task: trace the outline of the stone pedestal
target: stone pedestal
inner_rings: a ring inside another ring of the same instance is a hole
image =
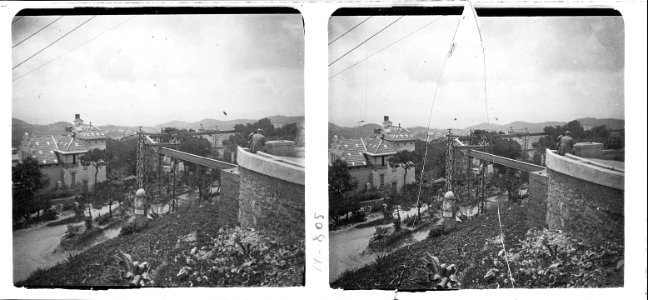
[[[147,223],[146,212],[146,194],[144,189],[139,189],[136,193],[134,201],[134,207],[135,223],[137,228],[141,228],[146,227]]]

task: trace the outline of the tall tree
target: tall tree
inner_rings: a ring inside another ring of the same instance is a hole
[[[389,158],[388,160],[390,164],[396,166],[401,167],[404,171],[403,180],[402,193],[401,191],[402,196],[405,196],[405,191],[407,183],[407,178],[408,170],[415,167],[415,161],[419,161],[420,159],[416,153],[405,150],[406,151],[400,151],[395,155]],[[417,217],[419,220],[421,219],[420,214],[420,210],[421,204],[420,199],[417,198]]]
[[[357,180],[351,176],[346,162],[337,158],[328,169],[328,179],[329,201],[329,213],[334,219],[336,224],[338,220],[338,215],[341,206],[350,206],[344,204],[344,193],[351,191],[357,186]],[[347,213],[347,219],[348,217],[348,209],[346,209]]]
[[[36,212],[38,208],[38,203],[36,203],[35,196],[36,191],[44,187],[48,184],[48,180],[42,173],[38,165],[38,161],[31,157],[26,157],[23,162],[12,167],[12,184],[13,182],[12,195],[13,213],[14,221],[18,221],[22,216],[27,224],[32,213]]]
[[[89,151],[80,158],[84,164],[93,166],[95,168],[94,181],[93,186],[97,184],[97,180],[99,169],[106,166],[106,161],[109,157],[105,150],[95,149]]]

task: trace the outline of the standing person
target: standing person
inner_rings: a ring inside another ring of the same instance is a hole
[[[564,156],[564,155],[568,153],[573,154],[574,150],[573,149],[574,144],[574,140],[571,136],[571,132],[570,131],[566,131],[563,137],[560,138],[559,145],[559,154]]]
[[[255,134],[251,137],[251,141],[250,150],[253,153],[257,153],[255,152],[259,151],[265,152],[265,143],[266,141],[262,129],[259,128]]]
[[[248,135],[247,139],[248,143],[248,146],[251,150],[252,146],[252,139],[253,135],[257,133],[257,130],[256,129],[254,130]]]

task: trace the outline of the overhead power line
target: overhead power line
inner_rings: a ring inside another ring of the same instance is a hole
[[[345,32],[339,36],[328,43],[328,45],[330,45],[347,34],[348,33],[356,28],[371,18],[373,16],[370,16],[368,17],[362,21]]]
[[[362,42],[333,61],[328,65],[329,67],[333,64],[341,59],[368,41],[380,33],[385,30],[404,17],[405,16],[401,16],[398,18],[369,37]]]
[[[87,23],[91,20],[96,17],[96,15],[91,17],[82,23],[66,33],[65,34],[46,46],[32,55],[26,59],[22,61],[13,67],[12,66],[12,70],[13,70],[37,55],[57,42],[76,30]]]
[[[372,57],[389,48],[403,40],[418,32],[440,19],[440,17],[437,17],[437,18],[429,22],[413,31],[388,45],[388,46],[384,47],[368,56],[360,60],[346,68],[340,71],[329,77],[329,79],[331,79],[352,68],[364,61]]]
[[[14,48],[22,43],[40,32],[54,23],[61,19],[63,16],[57,18],[40,29],[24,39],[12,46],[12,48]]]
[[[47,61],[46,63],[42,64],[35,68],[12,80],[14,82],[47,65],[70,53],[92,41],[115,29],[134,18],[136,16],[133,16],[123,21],[103,32],[88,40],[84,42],[64,53],[51,60]]]

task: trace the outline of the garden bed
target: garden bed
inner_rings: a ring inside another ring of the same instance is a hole
[[[299,286],[303,284],[305,261],[303,243],[284,244],[252,231],[235,228],[222,228],[217,220],[217,205],[206,204],[201,206],[193,205],[186,209],[154,220],[149,220],[147,228],[136,233],[111,239],[69,258],[66,262],[58,264],[49,269],[34,271],[27,280],[16,283],[16,286],[39,287],[125,286],[129,283],[121,277],[117,268],[119,264],[114,255],[119,255],[119,251],[130,254],[134,260],[148,263],[151,267],[151,286]]]

